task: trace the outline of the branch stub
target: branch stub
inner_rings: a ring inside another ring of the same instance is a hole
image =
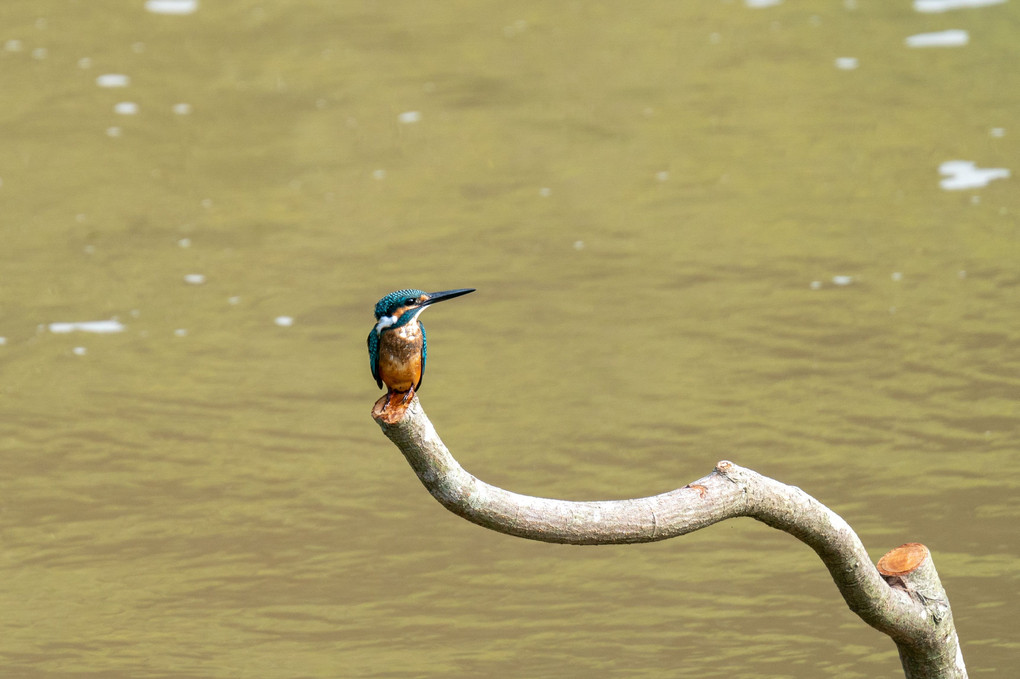
[[[882,575],[888,577],[902,576],[913,572],[923,564],[929,555],[929,550],[925,545],[918,543],[906,543],[888,552],[878,561],[877,568]]]

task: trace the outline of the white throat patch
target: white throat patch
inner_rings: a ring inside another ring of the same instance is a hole
[[[386,328],[390,327],[396,324],[399,319],[399,315],[392,315],[390,316],[384,316],[379,319],[375,328],[376,332],[380,332]],[[420,315],[427,307],[423,306],[416,310],[413,316],[408,323],[414,323]]]

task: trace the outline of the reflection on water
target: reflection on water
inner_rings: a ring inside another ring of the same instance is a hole
[[[816,556],[794,540],[747,520],[658,544],[600,549],[527,543],[470,526],[435,504],[367,415],[377,394],[364,355],[373,302],[392,288],[476,286],[471,304],[431,312],[427,410],[462,464],[484,479],[519,492],[575,499],[638,497],[684,485],[726,458],[801,487],[843,514],[875,555],[913,539],[930,545],[950,596],[972,675],[1010,668],[1018,555],[1016,494],[1020,357],[1013,118],[1017,109],[1015,3],[968,2],[840,3],[806,9],[796,3],[507,4],[311,3],[297,10],[253,2],[56,3],[0,6],[0,62],[5,74],[0,191],[5,248],[0,249],[0,545],[0,664],[10,676],[338,677],[347,676],[897,676],[895,647],[848,612]],[[905,39],[951,30],[969,37],[960,49],[908,49]]]

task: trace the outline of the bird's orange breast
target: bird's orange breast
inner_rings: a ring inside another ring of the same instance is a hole
[[[401,327],[383,331],[380,336],[379,355],[379,376],[389,389],[395,391],[408,391],[420,382],[422,370],[422,354],[423,338],[420,325],[413,321]]]

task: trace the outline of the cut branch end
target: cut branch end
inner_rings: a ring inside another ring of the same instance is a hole
[[[929,551],[925,545],[918,543],[906,543],[888,552],[878,561],[877,568],[884,577],[898,577],[912,573],[922,565],[929,556]]]

